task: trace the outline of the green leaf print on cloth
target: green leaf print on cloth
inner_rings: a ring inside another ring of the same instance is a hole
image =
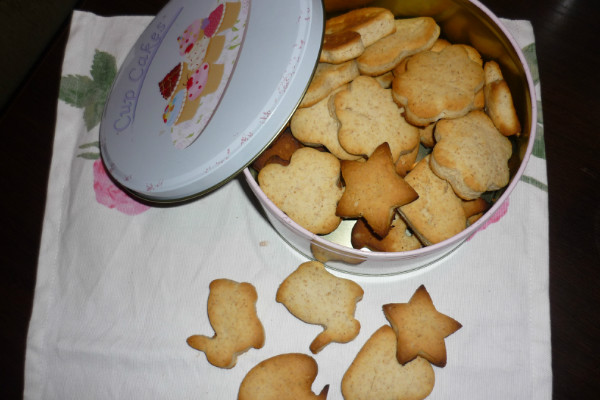
[[[90,76],[80,75],[66,75],[61,78],[59,94],[60,99],[73,106],[84,110],[84,121],[88,132],[100,123],[104,105],[107,99],[112,83],[115,78],[117,73],[117,69],[115,57],[105,52],[100,51],[96,49],[90,71]]]

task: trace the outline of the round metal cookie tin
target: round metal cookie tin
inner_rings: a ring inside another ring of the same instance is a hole
[[[323,36],[324,18],[323,6],[321,0],[301,0],[293,2],[274,0],[172,0],[159,12],[136,42],[120,68],[105,107],[100,129],[101,155],[108,171],[119,184],[138,197],[155,202],[172,202],[199,196],[218,187],[238,174],[261,152],[265,149],[286,124],[303,96],[316,66]]]

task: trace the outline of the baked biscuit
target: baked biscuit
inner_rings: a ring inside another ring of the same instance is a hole
[[[394,76],[392,71],[387,72],[381,75],[375,76],[374,75],[375,80],[379,83],[382,88],[387,89],[391,88],[392,83]]]
[[[432,391],[435,383],[435,373],[430,363],[423,358],[419,357],[403,365],[396,360],[396,337],[394,331],[389,325],[384,325],[374,332],[361,349],[344,375],[341,384],[342,394],[345,400],[383,399],[406,400],[417,400],[426,398]]]
[[[368,46],[374,43],[378,40],[394,32],[395,27],[393,14],[387,9],[375,7],[367,7],[353,10],[326,20],[323,44],[320,57],[320,62],[324,62],[338,64],[358,57],[364,50]]]
[[[346,218],[354,218],[363,217],[374,232],[381,238],[385,237],[389,232],[396,208],[415,200],[419,197],[416,191],[396,173],[388,143],[384,143],[377,148],[366,162],[350,161],[342,161],[342,176],[345,182],[345,190],[337,206],[336,215]]]
[[[425,286],[421,285],[412,296],[408,303],[384,304],[383,309],[386,318],[390,323],[396,335],[397,343],[396,355],[398,362],[404,365],[420,356],[439,367],[445,367],[447,360],[445,338],[461,328],[461,324],[452,318],[437,311]]]
[[[461,204],[466,217],[468,218],[486,211],[489,209],[490,205],[486,200],[481,197],[471,200],[463,200]]]
[[[465,115],[475,107],[475,101],[476,93],[482,89],[484,81],[483,74],[483,68],[476,62],[472,61],[463,46],[457,45],[451,45],[438,52],[426,51],[416,54],[408,59],[405,72],[395,76],[392,86],[393,98],[397,103],[405,108],[405,117],[408,122],[418,126],[425,126],[442,118],[456,118]]]
[[[340,162],[334,155],[309,147],[303,147],[294,152],[287,167],[277,164],[269,164],[262,168],[258,175],[259,186],[266,195],[274,204],[294,221],[311,232],[317,234],[328,234],[340,225],[341,219],[335,214],[338,201],[342,195],[344,189],[340,187]]]
[[[414,250],[423,247],[416,236],[407,233],[407,226],[397,213],[394,218],[389,232],[384,238],[380,238],[372,232],[366,223],[362,219],[358,219],[351,232],[351,243],[353,247],[359,249],[366,248],[373,251],[386,252],[398,252]]]
[[[342,87],[335,89],[329,95],[312,106],[297,109],[292,117],[290,125],[293,136],[299,141],[305,145],[312,146],[324,146],[334,155],[341,160],[359,160],[361,156],[348,153],[341,147],[338,138],[339,121],[331,115],[328,103],[333,95],[346,88],[347,84]]]
[[[464,117],[439,121],[436,126],[435,132],[436,144],[431,154],[430,166],[435,174],[449,182],[458,196],[466,200],[475,199],[486,191],[497,190],[507,185],[509,180],[509,174],[508,161],[512,153],[512,146],[510,141],[498,131],[488,116],[482,111],[473,111]]]
[[[208,361],[215,366],[223,368],[233,368],[237,361],[237,356],[252,348],[258,349],[263,347],[265,339],[264,329],[257,315],[256,310],[257,293],[253,285],[245,282],[241,283],[226,279],[217,279],[210,283],[210,291],[208,301],[208,316],[215,333],[213,337],[198,335],[189,336],[187,343],[193,348],[205,353]]]
[[[428,49],[432,46],[439,36],[440,32],[440,28],[432,17],[418,17],[417,18],[397,19],[395,21],[396,28],[395,32],[377,41],[370,46],[366,47],[362,54],[357,57],[357,62],[360,73],[364,75],[373,76],[377,76],[392,70],[404,59],[409,56]]]
[[[247,373],[241,383],[238,394],[238,400],[326,400],[329,386],[328,384],[323,388],[319,395],[314,394],[311,389],[318,372],[318,365],[312,357],[301,353],[290,353],[275,356],[260,362]]]
[[[420,142],[424,147],[429,148],[433,148],[435,145],[435,136],[434,138],[435,123],[433,123],[419,129],[420,138]]]
[[[507,136],[519,134],[521,130],[521,126],[514,106],[512,95],[507,83],[504,79],[499,65],[494,61],[488,61],[484,66],[485,85],[484,90],[486,108],[486,112],[493,122],[496,127],[503,135]]]
[[[385,142],[389,144],[393,160],[396,161],[400,155],[408,153],[418,146],[419,140],[418,129],[405,121],[391,96],[391,89],[383,89],[373,77],[359,76],[351,82],[347,90],[343,90],[337,93],[330,104],[334,108],[332,112],[340,123],[338,134],[339,143],[348,153],[369,157],[378,146]]]
[[[466,228],[466,219],[461,200],[454,192],[449,183],[432,172],[429,165],[429,154],[419,162],[407,175],[404,180],[418,193],[419,198],[413,202],[400,207],[398,211],[409,226],[424,244],[431,245],[448,239]]]
[[[396,162],[396,171],[400,176],[405,177],[408,172],[415,166],[415,163],[419,153],[420,146],[416,145],[414,150],[409,153],[401,155]]]
[[[284,131],[280,133],[273,143],[264,151],[263,151],[253,163],[252,166],[256,171],[260,171],[266,164],[272,163],[276,163],[284,166],[289,164],[289,161],[293,153],[299,148],[303,147],[302,143],[295,139],[292,134],[288,126]]]
[[[313,77],[302,100],[299,105],[300,108],[312,106],[329,95],[333,90],[350,82],[355,78],[359,76],[357,65],[355,60],[351,60],[344,63],[336,65],[335,64],[321,63],[318,64]]]
[[[320,325],[324,327],[324,331],[317,336],[310,345],[311,352],[316,354],[331,342],[345,343],[354,339],[360,331],[360,323],[354,317],[356,305],[363,297],[363,289],[353,281],[335,276],[328,272],[322,263],[315,261],[310,261],[302,264],[280,284],[276,297],[276,301],[283,304],[294,316],[307,323]]]

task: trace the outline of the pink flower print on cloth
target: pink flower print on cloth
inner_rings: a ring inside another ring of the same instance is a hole
[[[191,51],[194,45],[200,34],[202,21],[199,19],[191,23],[183,33],[182,35],[177,38],[179,45],[179,55],[183,56]]]
[[[224,16],[224,12],[225,6],[222,4],[216,7],[214,11],[206,18],[202,22],[201,27],[207,37],[212,37],[216,33],[220,26]]]
[[[187,93],[188,99],[193,101],[200,96],[208,80],[209,65],[207,63],[203,63],[199,68],[195,70],[193,74],[190,77],[187,82]]]
[[[143,204],[139,203],[129,196],[115,185],[108,176],[100,158],[93,163],[94,189],[97,202],[111,209],[115,209],[127,215],[136,215],[144,212],[150,208]]]

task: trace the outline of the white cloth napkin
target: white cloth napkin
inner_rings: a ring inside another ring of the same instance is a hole
[[[258,362],[280,353],[297,352],[310,354],[308,346],[322,328],[296,319],[274,298],[279,285],[305,258],[289,247],[266,221],[241,176],[194,203],[172,208],[146,208],[134,203],[110,185],[98,160],[98,119],[101,112],[97,98],[110,86],[112,63],[119,64],[152,17],[101,17],[85,12],[74,12],[63,64],[61,98],[58,102],[56,128],[34,302],[27,343],[24,398],[31,399],[235,399],[243,376]],[[317,393],[329,383],[329,399],[341,399],[341,378],[361,347],[374,331],[387,322],[380,307],[386,303],[407,302],[419,285],[426,286],[438,310],[460,321],[464,327],[446,339],[448,362],[445,368],[435,368],[436,383],[429,399],[551,399],[552,387],[548,279],[548,224],[546,170],[540,113],[538,120],[538,144],[520,184],[490,224],[437,266],[414,274],[383,278],[350,277],[362,286],[366,295],[357,305],[356,316],[362,326],[360,333],[350,344],[331,344],[314,357],[320,368],[312,390]],[[265,347],[242,354],[233,370],[217,368],[208,363],[204,354],[186,345],[186,338],[194,334],[213,335],[206,311],[209,283],[218,277],[253,283],[258,293],[257,311],[266,331]],[[528,55],[537,80],[533,29],[528,21],[504,21]]]

